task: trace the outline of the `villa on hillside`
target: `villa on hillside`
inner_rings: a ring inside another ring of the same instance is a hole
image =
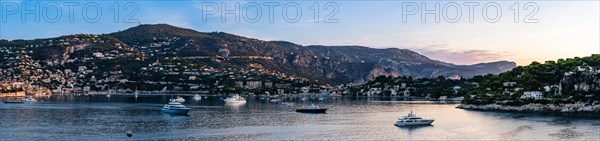
[[[522,99],[533,99],[537,100],[545,98],[543,96],[543,93],[539,91],[527,91],[519,98]]]

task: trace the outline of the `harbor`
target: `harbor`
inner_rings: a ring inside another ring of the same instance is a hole
[[[229,96],[203,96],[201,100],[194,100],[192,96],[180,96],[186,101],[182,104],[191,109],[187,116],[172,115],[161,112],[161,108],[171,99],[176,98],[168,95],[141,95],[137,98],[132,95],[114,95],[109,98],[103,95],[77,96],[53,95],[49,96],[36,97],[40,102],[29,104],[0,104],[0,128],[4,129],[0,136],[7,140],[124,140],[128,139],[139,140],[301,140],[596,140],[600,132],[600,121],[593,118],[573,116],[561,116],[530,113],[482,112],[455,108],[458,104],[412,104],[388,102],[369,102],[366,98],[344,97],[330,98],[322,101],[318,99],[303,101],[288,101],[291,105],[273,103],[266,99],[261,100],[258,96],[254,97],[244,96],[247,103],[236,105],[226,104],[223,100]],[[393,126],[397,120],[411,111],[422,117],[436,119],[430,126],[406,127]],[[311,102],[322,108],[327,108],[327,114],[309,114],[295,112],[295,109],[310,105]],[[22,136],[23,131],[30,131],[27,136]],[[126,137],[129,130],[133,137]]]

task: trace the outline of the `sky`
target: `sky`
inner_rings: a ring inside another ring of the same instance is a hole
[[[377,48],[403,48],[410,49],[434,59],[457,64],[472,64],[502,60],[513,61],[520,65],[526,65],[532,62],[586,56],[600,53],[600,1],[594,1],[442,1],[345,0],[331,1],[290,0],[284,1],[251,0],[203,1],[182,0],[168,1],[149,0],[85,1],[56,1],[0,0],[0,38],[9,40],[47,38],[79,33],[98,34],[116,32],[142,24],[151,24],[164,23],[205,32],[220,31],[263,40],[283,40],[305,45],[359,45]]]

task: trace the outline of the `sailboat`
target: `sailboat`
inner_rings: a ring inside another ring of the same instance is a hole
[[[137,89],[137,87],[134,93],[135,98],[138,98],[138,93],[139,93]]]
[[[108,98],[112,97],[111,96],[111,90],[109,86],[108,91],[108,92],[106,96]]]

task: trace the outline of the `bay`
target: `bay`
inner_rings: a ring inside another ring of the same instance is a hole
[[[137,99],[131,95],[114,95],[109,98],[101,95],[91,96],[63,96],[37,97],[40,102],[28,104],[0,104],[0,140],[126,140],[131,139],[140,140],[600,140],[600,119],[596,117],[569,115],[553,115],[549,114],[473,111],[454,108],[458,104],[408,104],[386,100],[380,100],[340,97],[330,97],[323,100],[301,101],[297,98],[285,99],[291,105],[274,104],[256,97],[247,97],[247,103],[243,105],[226,105],[219,96],[204,97],[199,101],[194,101],[191,96],[183,96],[186,100],[185,105],[193,110],[186,116],[174,116],[161,113],[160,109],[171,96],[161,95],[141,95]],[[421,117],[436,119],[432,126],[407,127],[397,127],[393,125],[398,118],[411,111]],[[311,104],[312,103],[328,109],[326,114],[311,114],[295,113],[294,109]],[[131,138],[126,137],[127,130],[134,134]]]

